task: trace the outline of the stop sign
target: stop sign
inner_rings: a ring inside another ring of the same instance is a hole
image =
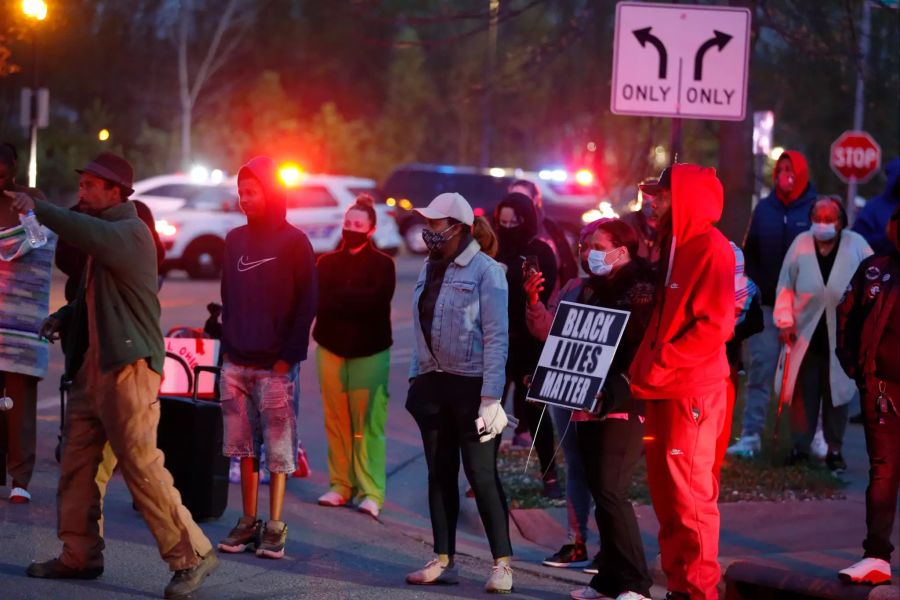
[[[833,171],[845,182],[855,181],[862,184],[867,181],[879,170],[881,163],[881,149],[877,142],[865,131],[846,131],[835,140],[831,146],[830,164]]]

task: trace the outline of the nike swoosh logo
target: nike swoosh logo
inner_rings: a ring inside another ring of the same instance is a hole
[[[277,257],[266,258],[255,261],[247,261],[245,257],[241,256],[238,263],[237,268],[239,272],[245,272],[250,270],[263,264],[271,261],[276,260]]]

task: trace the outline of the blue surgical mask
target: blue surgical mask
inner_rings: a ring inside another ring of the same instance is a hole
[[[591,250],[588,255],[588,265],[591,273],[597,276],[605,276],[612,272],[614,263],[618,261],[618,257],[611,263],[607,263],[607,255],[617,252],[617,249],[611,251]]]
[[[819,241],[830,241],[834,239],[837,233],[836,226],[834,223],[823,223],[813,222],[811,228],[811,232],[814,238]]]

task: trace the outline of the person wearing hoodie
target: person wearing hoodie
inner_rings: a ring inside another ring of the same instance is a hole
[[[885,169],[886,183],[883,192],[867,201],[865,206],[859,213],[853,225],[852,229],[864,237],[874,252],[879,255],[887,255],[894,252],[894,247],[886,235],[886,229],[892,214],[900,204],[900,158],[895,158],[886,165]]]
[[[556,258],[551,247],[537,237],[538,231],[537,213],[531,199],[522,193],[511,192],[502,198],[494,212],[494,227],[499,240],[498,261],[505,266],[509,292],[509,356],[506,366],[506,386],[503,397],[512,386],[513,392],[513,405],[516,416],[528,425],[538,456],[542,475],[543,495],[550,498],[562,498],[562,493],[559,485],[555,460],[553,427],[549,419],[542,420],[546,405],[526,401],[529,381],[540,357],[542,343],[529,332],[526,322],[526,299],[523,286],[524,277],[523,268],[542,272],[547,285],[541,295],[541,302],[547,303],[557,281]]]
[[[733,334],[735,319],[735,256],[727,239],[713,225],[722,217],[723,187],[713,168],[677,163],[663,172],[657,183],[642,187],[642,191],[652,196],[660,232],[661,257],[653,314],[630,370],[632,396],[644,401],[646,438],[645,452],[651,501],[660,524],[659,535],[662,568],[668,580],[669,600],[717,600],[720,575],[718,559],[719,524],[718,483],[714,471],[717,440],[724,423],[726,408],[726,380],[730,373],[724,345]]]
[[[863,423],[870,465],[869,482],[866,492],[866,537],[863,543],[864,555],[862,560],[839,572],[839,578],[848,582],[872,584],[890,583],[892,575],[890,561],[894,547],[891,541],[897,510],[900,481],[900,354],[897,350],[900,346],[900,207],[896,207],[886,228],[886,236],[892,248],[891,253],[869,257],[859,265],[837,311],[838,328],[836,353],[844,370],[859,386],[864,419]]]
[[[376,226],[374,198],[362,193],[345,212],[341,245],[338,250],[321,256],[317,263],[320,298],[313,336],[318,344],[316,359],[322,392],[324,424],[328,440],[328,462],[330,489],[317,500],[320,505],[334,507],[343,506],[358,493],[361,499],[357,510],[377,518],[384,500],[386,477],[385,427],[388,407],[388,385],[392,339],[390,314],[396,279],[394,261],[374,246],[372,239]]]
[[[726,450],[729,455],[749,457],[759,453],[761,446],[761,434],[765,426],[775,375],[780,348],[778,328],[774,324],[773,314],[778,276],[785,256],[794,239],[810,227],[810,209],[817,196],[814,187],[809,180],[807,161],[801,153],[787,149],[777,160],[774,171],[774,190],[761,200],[754,209],[744,243],[745,273],[759,287],[765,329],[748,339],[747,343],[750,357],[740,439]]]
[[[23,214],[32,209],[40,222],[89,256],[77,298],[46,319],[40,330],[42,336],[53,340],[61,329],[66,329],[65,372],[73,382],[66,409],[57,499],[58,535],[64,544],[60,557],[28,566],[29,577],[60,579],[95,579],[103,573],[105,543],[99,532],[100,494],[95,478],[106,441],[118,459],[120,469],[136,507],[156,539],[160,554],[174,574],[164,593],[167,598],[189,596],[220,564],[210,543],[182,503],[155,439],[161,411],[157,399],[165,352],[159,324],[160,310],[155,247],[150,233],[127,198],[132,193],[133,167],[123,157],[104,151],[79,172],[79,202],[82,214],[18,193],[12,204]]]
[[[646,329],[653,304],[654,290],[650,264],[639,256],[640,239],[638,233],[622,219],[602,219],[584,228],[589,231],[584,245],[588,250],[588,277],[571,281],[553,297],[546,308],[539,298],[544,282],[540,272],[533,275],[524,282],[528,301],[528,327],[538,339],[547,340],[559,302],[566,301],[630,312],[626,328],[608,372],[596,414],[575,411],[570,418],[577,423],[578,462],[584,465],[585,478],[596,507],[595,515],[602,547],[596,562],[597,571],[588,587],[573,590],[569,596],[576,600],[615,598],[623,600],[645,600],[650,598],[651,579],[648,570],[636,517],[628,493],[634,471],[641,457],[643,428],[642,404],[632,399],[626,374]]]
[[[223,552],[236,553],[255,548],[257,556],[283,558],[288,526],[281,520],[287,476],[295,471],[298,446],[295,412],[293,406],[294,367],[307,358],[308,339],[317,304],[317,281],[314,253],[306,235],[286,221],[286,190],[278,183],[276,163],[269,157],[261,156],[252,159],[238,171],[238,189],[241,208],[247,217],[247,225],[235,228],[226,235],[221,288],[222,301],[223,359],[221,390],[224,428],[223,455],[240,458],[243,516],[218,547]],[[260,441],[266,444],[266,467],[270,473],[270,518],[264,525],[257,517]]]

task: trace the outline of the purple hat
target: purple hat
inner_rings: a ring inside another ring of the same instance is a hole
[[[75,170],[78,174],[86,173],[90,174],[122,187],[126,189],[129,196],[133,193],[132,187],[134,179],[134,173],[132,165],[124,158],[110,152],[103,152],[95,158],[82,169]]]

